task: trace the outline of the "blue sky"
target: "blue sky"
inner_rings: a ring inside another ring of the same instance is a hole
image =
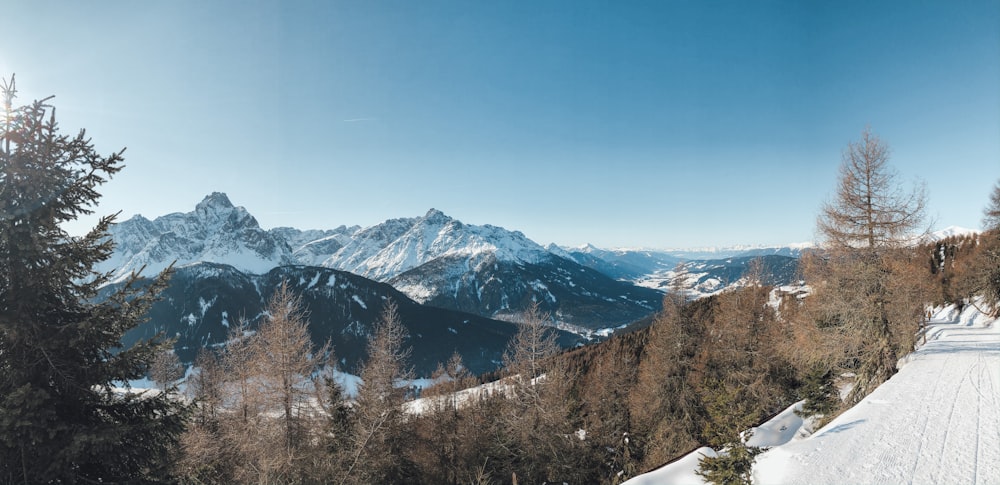
[[[600,1],[256,1],[63,2],[7,0],[0,37],[0,75],[16,74],[22,102],[54,94],[58,117],[67,132],[85,128],[104,153],[126,146],[126,169],[104,187],[100,213],[157,215],[189,210],[208,193],[221,190],[256,216],[263,227],[327,228],[423,215],[431,206],[471,224],[494,224],[521,231],[541,244],[678,248],[740,244],[778,244],[812,240],[818,208],[833,190],[842,151],[868,125],[889,144],[902,181],[926,180],[935,227],[954,225],[977,228],[993,183],[1000,179],[1000,2]]]

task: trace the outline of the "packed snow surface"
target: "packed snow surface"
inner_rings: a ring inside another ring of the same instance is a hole
[[[809,425],[788,410],[756,429],[750,444],[771,448],[757,458],[753,473],[754,484],[896,484],[900,483],[931,484],[951,483],[1000,484],[1000,323],[981,314],[972,305],[960,312],[953,306],[936,309],[927,332],[927,342],[902,361],[900,371],[857,405],[843,413],[823,428],[807,437]],[[675,462],[626,482],[630,485],[704,483],[695,473],[700,456],[712,450],[703,448]]]
[[[959,315],[952,306],[938,311],[929,330],[928,342],[910,356],[899,372],[862,401],[807,439],[776,448],[760,456],[754,472],[756,484],[799,483],[949,483],[1000,484],[1000,324],[985,318],[971,306]]]

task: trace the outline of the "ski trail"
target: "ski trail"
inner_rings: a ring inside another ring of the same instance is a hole
[[[977,431],[973,464],[973,483],[979,483],[978,464],[981,457],[980,451],[982,442],[982,437]],[[983,412],[983,408],[982,403],[983,399],[983,395],[980,391],[979,386],[976,386],[976,390],[978,395],[977,403],[976,422],[976,430],[981,430],[981,419]],[[984,366],[982,364],[982,356],[980,356],[979,363],[979,370],[978,377],[981,384]]]
[[[941,390],[942,377],[950,359],[946,359],[945,363],[941,367],[934,380],[934,389],[930,399],[924,404],[923,421],[922,430],[919,436],[927,436],[930,429],[932,405],[931,403],[936,399]],[[924,451],[925,440],[918,440],[917,448],[910,471],[911,476],[915,476],[918,465],[921,461]]]
[[[777,447],[760,456],[754,469],[754,483],[760,485],[787,483],[833,484],[852,483],[881,484],[910,483],[914,484],[957,483],[1000,484],[1000,367],[1000,326],[974,322],[968,315],[957,315],[955,321],[932,321],[927,343],[912,354],[899,372],[860,403],[808,438]]]

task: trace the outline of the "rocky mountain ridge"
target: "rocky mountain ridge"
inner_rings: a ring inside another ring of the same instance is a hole
[[[659,311],[663,292],[683,268],[686,288],[691,296],[710,294],[737,280],[751,254],[774,256],[767,267],[776,269],[775,284],[790,282],[799,248],[733,248],[706,252],[712,255],[737,254],[736,259],[692,260],[686,252],[639,249],[603,249],[588,245],[579,248],[543,247],[521,233],[495,226],[465,224],[433,208],[421,217],[390,219],[366,228],[356,226],[306,230],[284,227],[264,230],[244,207],[234,206],[225,194],[215,192],[200,202],[192,212],[170,214],[150,220],[138,215],[112,227],[111,234],[118,246],[111,259],[97,268],[112,273],[117,282],[143,267],[146,274],[153,274],[175,261],[178,267],[201,263],[228,265],[247,275],[262,275],[278,267],[296,265],[332,268],[390,284],[417,302],[446,309],[463,311],[490,318],[511,319],[533,302],[554,316],[554,323],[586,334],[619,327]]]

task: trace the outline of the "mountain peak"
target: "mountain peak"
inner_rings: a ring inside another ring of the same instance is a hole
[[[151,221],[138,216],[112,228],[111,234],[117,245],[115,255],[98,268],[102,271],[115,271],[115,278],[127,276],[131,271],[145,266],[149,274],[158,271],[175,261],[177,266],[199,262],[206,262],[232,265],[241,271],[261,274],[274,267],[293,262],[291,250],[284,238],[261,230],[256,220],[242,207],[235,207],[225,193],[213,192],[196,205],[194,212],[168,214]]]
[[[424,217],[425,220],[432,221],[448,221],[452,219],[441,211],[434,208],[431,208]]]
[[[197,204],[196,209],[199,212],[205,212],[209,210],[214,210],[216,211],[220,210],[233,209],[234,207],[227,195],[221,192],[214,192],[204,198],[201,202]]]

